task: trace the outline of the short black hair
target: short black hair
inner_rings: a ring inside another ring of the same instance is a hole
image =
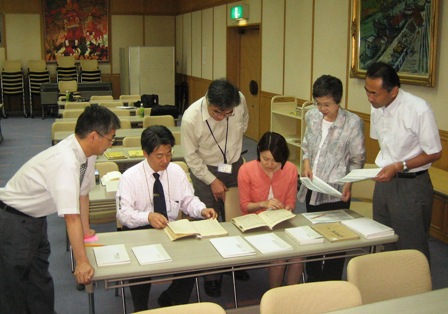
[[[281,163],[281,170],[284,166],[289,157],[290,152],[286,141],[284,137],[278,133],[274,132],[268,132],[264,133],[258,143],[257,148],[257,160],[260,161],[260,156],[261,152],[269,150],[271,153],[275,161]]]
[[[343,86],[341,80],[333,76],[329,75],[323,75],[314,82],[313,87],[313,98],[331,96],[334,100],[336,104],[340,104],[342,98],[343,92]]]
[[[213,105],[217,106],[222,110],[226,110],[231,109],[239,105],[241,101],[241,96],[240,98],[239,90],[233,85],[225,79],[217,79],[212,82],[209,86],[206,97],[209,105]]]
[[[107,134],[112,130],[116,130],[120,128],[121,124],[119,119],[116,114],[109,109],[105,107],[95,104],[86,107],[77,120],[75,128],[75,133],[79,138],[84,138],[90,133],[94,131],[102,135]]]
[[[400,79],[397,73],[394,68],[390,65],[386,63],[382,62],[377,62],[370,65],[367,69],[366,73],[366,77],[373,79],[381,78],[383,83],[381,87],[389,92],[396,86],[400,89],[401,84]]]
[[[141,146],[144,151],[149,155],[150,154],[161,145],[171,145],[172,148],[175,143],[175,139],[173,135],[169,129],[165,126],[161,125],[153,125],[146,128],[143,132],[141,136]]]

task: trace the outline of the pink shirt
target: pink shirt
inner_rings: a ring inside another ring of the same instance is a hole
[[[245,214],[247,214],[247,208],[249,203],[259,202],[268,200],[269,191],[271,186],[271,184],[274,197],[294,210],[296,203],[298,173],[295,165],[288,161],[283,168],[275,172],[272,179],[265,173],[261,166],[260,162],[256,160],[252,160],[243,164],[239,170],[238,175],[238,187],[240,199],[240,205],[241,211]],[[265,210],[264,208],[256,212],[257,214]]]

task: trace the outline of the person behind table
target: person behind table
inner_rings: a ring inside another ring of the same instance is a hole
[[[201,219],[217,218],[217,214],[212,208],[208,208],[194,195],[194,191],[184,171],[179,165],[171,163],[173,147],[175,143],[174,136],[166,126],[154,125],[145,129],[141,136],[141,144],[145,159],[141,162],[125,171],[120,179],[116,198],[118,206],[117,217],[125,230],[150,229],[162,229],[166,227],[169,221],[177,220],[180,210],[191,217]],[[174,279],[169,287],[160,296],[157,301],[161,307],[188,303],[194,284],[194,278]],[[130,288],[135,311],[147,310],[151,284],[132,285]],[[153,198],[153,187],[155,183],[155,174],[159,174],[163,189],[167,216],[158,212],[159,208],[155,208]],[[145,279],[134,280],[130,282],[138,282]]]
[[[241,156],[243,137],[248,125],[249,117],[245,97],[234,85],[223,79],[213,80],[209,86],[206,95],[195,102],[187,108],[182,117],[181,132],[182,143],[185,160],[191,172],[191,178],[196,194],[207,206],[215,209],[223,221],[225,220],[224,201],[226,192],[228,188],[237,186],[237,176],[239,168],[244,163]],[[204,276],[204,290],[210,297],[218,297],[221,293],[221,283],[220,276]],[[234,273],[238,280],[248,280],[250,275],[245,271],[238,271]]]
[[[257,160],[253,160],[245,163],[241,167],[238,174],[238,187],[240,199],[240,207],[243,214],[258,213],[268,210],[286,209],[291,211],[295,211],[296,201],[298,172],[296,166],[287,160],[290,152],[285,139],[282,135],[274,132],[266,132],[261,138],[257,146]],[[273,288],[281,286],[284,278],[287,285],[298,284],[303,270],[303,265],[298,258],[298,263],[287,266],[275,266],[269,268],[269,277],[270,287]]]
[[[50,244],[48,240],[46,216],[57,212],[66,222],[67,232],[76,262],[74,275],[79,284],[89,284],[95,271],[87,259],[83,238],[95,234],[88,224],[89,208],[89,191],[94,187],[94,167],[97,155],[101,155],[113,144],[116,129],[120,128],[120,121],[114,113],[104,107],[93,105],[85,108],[77,120],[74,134],[35,156],[21,167],[0,191],[0,292],[0,313],[54,313],[54,285],[49,269]]]
[[[303,157],[303,169],[302,176],[312,179],[315,175],[342,193],[341,198],[309,190],[302,183],[298,195],[299,201],[305,202],[307,212],[315,212],[349,208],[351,199],[351,183],[340,184],[334,183],[352,170],[363,168],[365,162],[364,125],[362,120],[356,115],[340,107],[343,91],[342,82],[336,77],[329,75],[323,75],[316,80],[313,85],[313,97],[317,108],[307,111],[305,118],[307,126],[305,132],[302,145]],[[341,280],[344,263],[344,258],[338,259],[328,259],[324,262],[318,261],[306,263],[306,271],[309,281]]]
[[[430,255],[428,241],[432,210],[433,196],[433,187],[428,171],[432,162],[441,158],[442,150],[439,133],[433,111],[426,101],[401,89],[400,79],[393,67],[383,62],[378,62],[369,66],[366,73],[365,88],[368,100],[371,104],[370,129],[370,137],[379,141],[380,150],[375,161],[377,166],[383,168],[374,179],[376,181],[373,198],[373,219],[393,228],[399,237],[398,242],[385,247],[389,249],[416,249],[424,253],[429,261]]]

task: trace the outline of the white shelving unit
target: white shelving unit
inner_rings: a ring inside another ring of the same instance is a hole
[[[292,96],[278,95],[280,96],[274,96],[271,101],[271,131],[276,132],[284,136],[289,146],[290,152],[290,156],[289,160],[297,166],[299,173],[301,173],[302,155],[301,145],[305,130],[306,125],[304,119],[306,111],[313,107],[313,101],[305,101],[301,106],[298,106],[296,97]]]

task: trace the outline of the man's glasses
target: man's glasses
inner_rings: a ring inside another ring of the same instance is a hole
[[[319,108],[324,108],[326,109],[330,107],[335,104],[335,102],[327,103],[322,103],[314,102],[314,105]]]
[[[96,133],[101,137],[105,138],[106,139],[112,144],[114,143],[116,139],[114,138],[110,139],[104,135],[98,132]]]
[[[216,117],[230,117],[235,115],[234,110],[232,110],[229,112],[222,112],[218,110],[212,110],[212,114]]]

